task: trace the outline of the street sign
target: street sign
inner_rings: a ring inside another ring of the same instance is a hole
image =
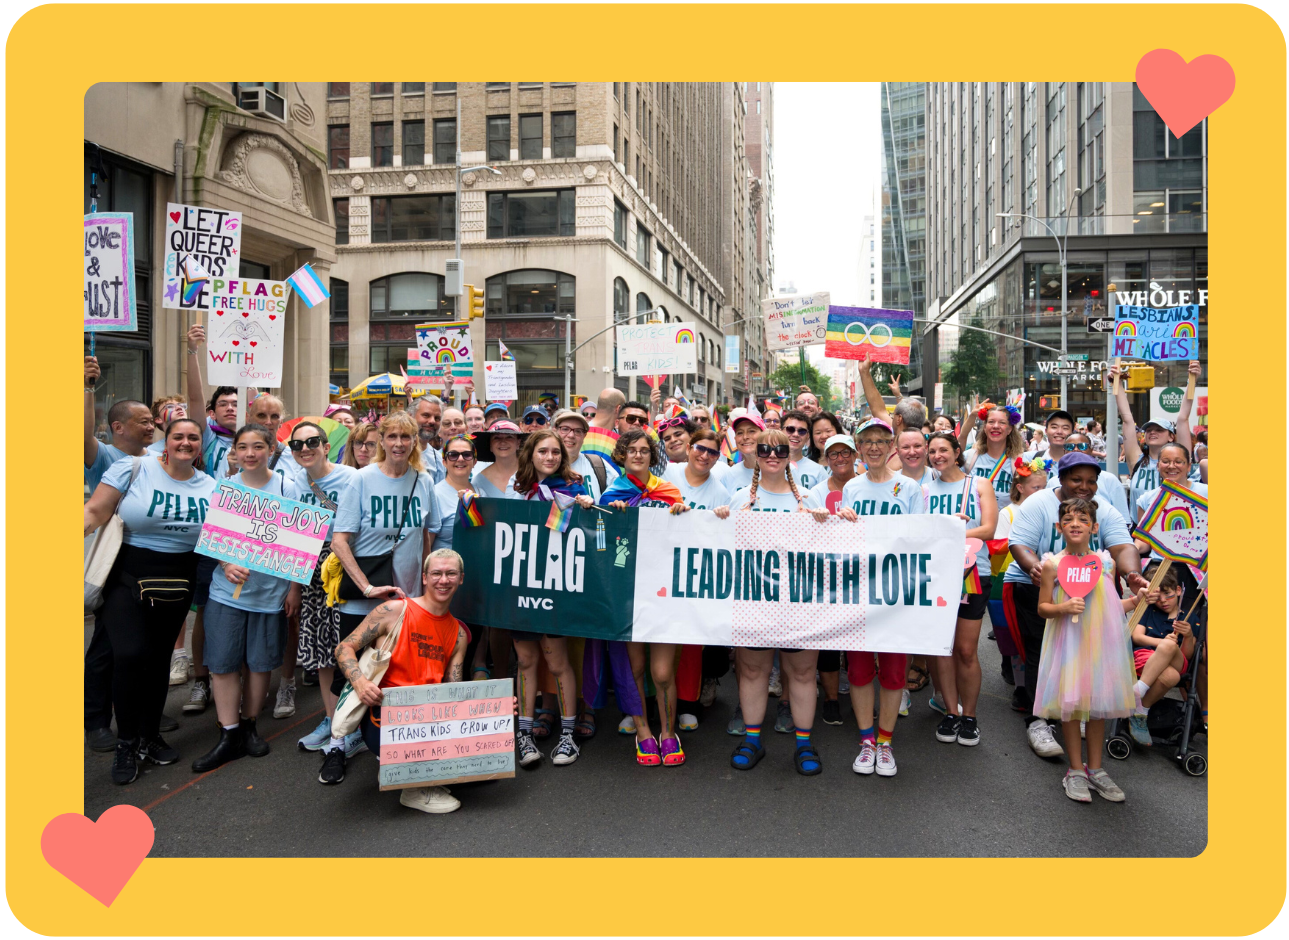
[[[1078,374],[1077,368],[1068,366],[1057,366],[1050,370],[1049,374],[1059,376],[1072,376]]]
[[[1062,354],[1058,356],[1058,360],[1070,362],[1079,361],[1089,361],[1089,354]]]
[[[1086,321],[1086,325],[1088,333],[1109,333],[1114,331],[1115,322],[1113,318],[1100,317],[1096,319]]]

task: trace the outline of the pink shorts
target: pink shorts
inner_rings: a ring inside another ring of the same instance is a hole
[[[907,681],[908,654],[864,651],[860,652],[847,651],[848,679],[852,686],[865,686],[871,683],[876,674],[882,688],[889,690],[904,689]]]
[[[1147,662],[1156,651],[1156,650],[1148,648],[1138,648],[1134,650],[1134,661],[1136,674],[1139,678]],[[1189,661],[1183,653],[1183,664],[1180,671],[1182,675],[1185,675],[1188,669]]]

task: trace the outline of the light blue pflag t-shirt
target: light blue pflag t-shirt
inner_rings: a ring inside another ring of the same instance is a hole
[[[283,610],[286,596],[293,582],[287,579],[252,570],[238,597],[234,600],[233,595],[237,586],[228,580],[222,569],[216,569],[211,579],[210,600],[225,606],[249,612],[262,613],[274,613]],[[297,501],[301,500],[300,490],[293,481],[274,473],[264,487],[256,488],[245,482],[241,471],[231,479],[250,489],[256,489],[263,494],[280,496]]]
[[[920,484],[901,474],[895,474],[885,482],[875,483],[864,473],[847,482],[842,492],[842,503],[860,515],[922,514],[926,512],[926,499],[924,491]]]
[[[341,496],[358,473],[358,469],[341,464],[333,464],[333,469],[327,476],[315,481],[311,481],[307,469],[297,464],[293,466],[294,471],[290,478],[300,492],[300,502],[324,508],[321,499],[314,492],[310,482],[315,483],[331,503],[338,509]],[[327,541],[331,539],[331,530],[327,530]]]
[[[741,462],[729,467],[728,471],[720,478],[720,482],[732,496],[745,488],[750,487],[754,471],[747,463]],[[798,485],[798,490],[803,491],[809,488]]]
[[[140,468],[137,478],[130,482],[135,459],[127,456],[114,463],[102,477],[102,482],[125,494],[120,501],[118,511],[124,524],[124,542],[132,546],[170,553],[188,552],[195,549],[216,481],[203,472],[195,470],[187,481],[174,481],[154,456],[144,455],[139,458]]]
[[[434,490],[442,525],[434,544],[436,550],[441,548],[448,549],[453,548],[457,512],[460,501],[459,490],[445,479],[435,485]]]
[[[104,477],[109,468],[121,459],[129,456],[122,450],[114,445],[99,441],[96,457],[92,463],[84,468],[85,482],[92,494]]]
[[[801,459],[791,464],[792,473],[799,490],[804,493],[821,481],[825,479],[828,473],[820,464],[803,455]]]
[[[928,514],[954,515],[961,513],[967,517],[966,528],[971,529],[980,526],[982,521],[978,487],[980,477],[968,477],[971,483],[965,509],[963,509],[963,495],[967,485],[963,479],[952,483],[941,480],[938,476],[926,486]],[[983,544],[977,553],[976,570],[980,578],[989,578],[991,574],[990,559],[987,545]],[[981,539],[982,543],[988,539]]]
[[[394,550],[394,583],[410,597],[422,595],[421,565],[423,558],[423,530],[439,536],[443,522],[430,474],[424,471],[418,473],[409,467],[402,477],[390,478],[383,473],[380,466],[373,464],[358,471],[342,495],[333,531],[351,534],[349,546],[353,556],[378,556]],[[341,613],[365,615],[383,602],[383,598],[345,600]],[[406,522],[399,530],[405,516]]]
[[[692,509],[700,509],[711,510],[719,506],[729,506],[731,498],[729,492],[715,476],[710,474],[705,482],[700,486],[695,487],[688,482],[685,471],[686,464],[671,463],[662,477],[677,486],[681,493],[685,503]]]
[[[1049,553],[1054,554],[1064,549],[1065,543],[1058,526],[1060,501],[1054,489],[1046,489],[1029,496],[1017,509],[1009,536],[1009,545],[1022,545],[1036,553],[1040,560]],[[1090,538],[1090,550],[1095,551],[1131,542],[1127,524],[1122,514],[1107,501],[1097,500],[1097,516],[1098,532]],[[1014,559],[1005,572],[1004,583],[1032,583],[1029,575]]]

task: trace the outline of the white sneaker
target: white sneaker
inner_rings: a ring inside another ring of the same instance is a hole
[[[877,750],[875,743],[871,741],[864,741],[859,754],[852,765],[852,770],[857,773],[868,775],[874,772]]]
[[[880,776],[890,777],[895,775],[897,770],[891,745],[887,742],[878,744],[876,749],[877,753],[876,760],[876,773]]]
[[[622,735],[634,735],[636,730],[633,717],[631,716],[625,716],[620,722],[618,726],[618,733]]]
[[[292,716],[296,713],[295,696],[295,685],[294,680],[288,682],[284,680],[280,683],[273,712],[274,718],[280,719]]]
[[[1041,719],[1030,724],[1027,731],[1030,746],[1039,757],[1057,757],[1064,754],[1063,748],[1056,740],[1048,724]]]
[[[169,685],[174,686],[185,684],[188,680],[188,673],[191,660],[185,648],[173,651],[170,672]]]
[[[679,715],[677,720],[679,729],[683,731],[693,731],[698,729],[698,719],[695,715],[688,713],[683,713]]]
[[[444,814],[452,812],[460,808],[461,804],[459,800],[452,796],[446,788],[437,786],[420,788],[408,788],[401,791],[400,798],[401,805],[427,813],[434,814]]]
[[[901,716],[908,716],[911,702],[911,697],[909,692],[906,688],[902,693],[901,701],[898,714]]]
[[[770,695],[777,697],[781,696],[783,692],[780,673],[779,669],[773,669],[770,676],[768,690]]]

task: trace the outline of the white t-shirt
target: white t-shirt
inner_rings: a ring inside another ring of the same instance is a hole
[[[579,453],[578,458],[570,464],[573,472],[580,474],[583,478],[583,486],[597,504],[602,495],[598,479],[587,454]],[[605,487],[611,486],[614,481],[620,474],[612,461],[600,458],[603,466],[605,477]]]
[[[920,514],[926,513],[926,495],[921,485],[900,474],[896,474],[884,482],[873,482],[866,472],[848,482],[842,492],[843,503],[860,515]]]
[[[754,511],[794,512],[798,510],[798,504],[790,490],[780,494],[770,492],[762,486],[758,488],[755,506],[750,507]],[[733,510],[749,509],[750,485],[735,491],[729,504]]]
[[[1062,551],[1066,545],[1058,527],[1060,502],[1054,489],[1046,489],[1029,496],[1016,513],[1008,538],[1010,546],[1021,545],[1033,551],[1041,559],[1047,554]],[[1093,552],[1131,542],[1126,520],[1111,504],[1098,501],[1097,521],[1100,530],[1090,538],[1090,547]],[[1005,573],[1004,583],[1030,583],[1030,578],[1017,561],[1013,561]]]
[[[688,482],[685,472],[685,464],[672,463],[664,473],[663,478],[679,488],[686,504],[693,509],[713,509],[717,507],[730,505],[730,494],[714,474],[710,474],[707,479],[701,486],[695,487]]]

